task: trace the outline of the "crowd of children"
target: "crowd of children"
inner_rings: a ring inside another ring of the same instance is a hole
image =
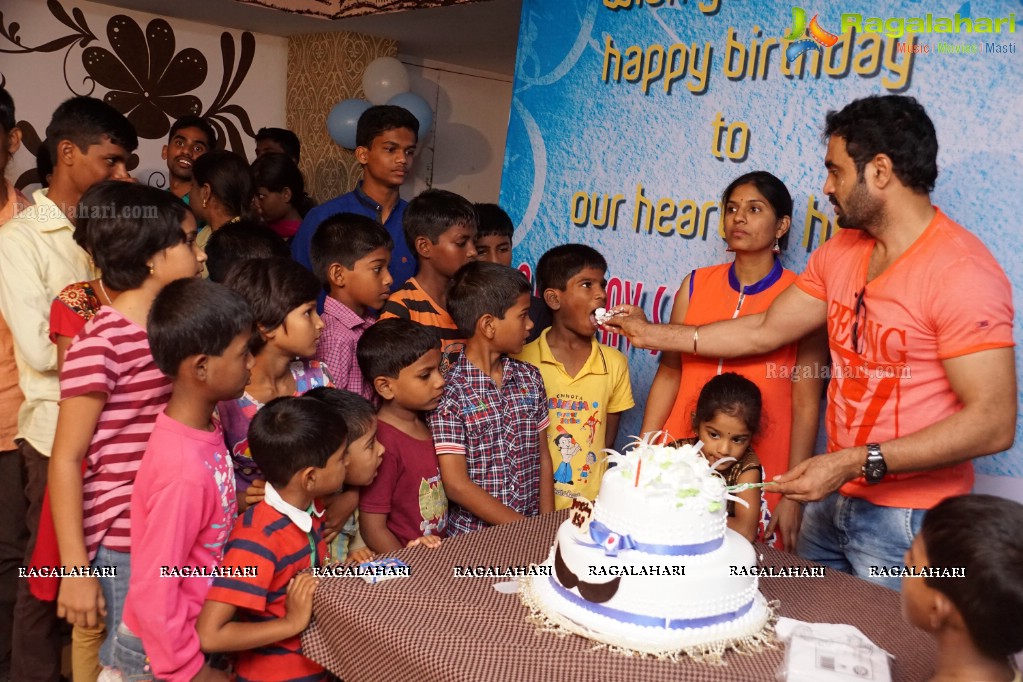
[[[338,561],[356,562],[408,547],[436,548],[442,539],[568,507],[577,494],[594,500],[624,412],[635,406],[626,355],[597,341],[597,310],[606,307],[606,258],[588,245],[557,245],[538,260],[535,288],[512,264],[512,221],[496,204],[472,204],[451,191],[427,190],[406,204],[397,197],[419,134],[415,119],[394,107],[373,107],[360,119],[358,156],[366,176],[356,191],[309,213],[297,161],[297,140],[266,133],[252,176],[213,146],[213,132],[201,118],[176,123],[164,152],[172,177],[169,192],[126,181],[124,162],[137,143],[128,121],[99,101],[77,97],[58,108],[47,134],[55,162],[52,185],[0,231],[0,307],[16,343],[24,403],[18,429],[30,493],[28,554],[35,565],[114,567],[90,577],[38,583],[23,608],[50,611],[74,625],[73,665],[80,680],[327,680],[330,674],[302,654],[300,635],[310,622],[317,579],[306,569]],[[766,410],[756,384],[727,372],[706,383],[694,411],[692,439],[730,484],[762,483],[763,471],[750,443]],[[975,669],[1005,676],[997,661],[1023,645],[1019,626],[995,634],[985,595],[929,579],[904,590],[908,621],[935,633],[950,651],[970,651]],[[908,563],[963,563],[949,546],[971,544],[949,530],[961,517],[979,518],[993,502],[979,497],[943,503],[929,514]],[[729,526],[752,541],[763,540],[768,521],[758,487],[738,493],[745,504],[729,505]],[[988,565],[978,548],[975,570],[989,572],[1003,604],[1023,608],[1021,582]],[[1003,552],[1020,551],[1004,533],[1023,521],[990,530]],[[13,102],[2,92],[0,125],[5,135],[13,124]],[[29,654],[57,636],[52,630],[40,634]],[[1003,515],[1020,517],[1020,506],[1001,501]]]

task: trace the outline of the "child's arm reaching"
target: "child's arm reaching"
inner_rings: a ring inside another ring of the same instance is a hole
[[[438,453],[438,457],[442,480],[447,497],[487,523],[493,525],[511,523],[525,518],[489,494],[468,476],[465,455]],[[548,474],[553,489],[552,465],[549,454],[545,457]],[[543,488],[543,462],[541,462],[541,492]],[[545,444],[542,438],[541,443]]]
[[[399,540],[386,526],[387,514],[360,511],[359,523],[362,536],[368,547],[378,553],[386,553],[400,550],[402,546]]]
[[[233,621],[237,609],[234,605],[209,599],[204,603],[196,626],[202,650],[208,653],[244,651],[283,641],[299,634],[305,630],[311,620],[314,591],[319,580],[310,573],[296,575],[288,584],[286,600],[286,615],[281,618],[258,622],[245,622]]]
[[[324,499],[325,509],[322,530],[325,543],[330,544],[338,535],[347,521],[357,509],[359,504],[359,487],[346,487],[345,490]],[[360,527],[362,522],[360,516]]]
[[[748,503],[748,507],[736,502],[734,506],[735,515],[728,517],[727,523],[728,528],[742,535],[750,542],[754,542],[758,532],[761,512],[761,489],[757,487],[732,494]],[[755,466],[740,474],[737,484],[762,482],[760,467]]]

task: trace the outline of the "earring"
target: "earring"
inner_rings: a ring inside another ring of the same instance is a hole
[[[208,198],[204,198],[202,203],[202,207],[204,208],[207,208],[208,202]]]
[[[152,263],[148,264],[147,264],[149,275],[153,275],[154,273],[154,266]]]
[[[779,240],[777,237],[772,248],[772,253],[776,255],[780,254],[781,250]]]

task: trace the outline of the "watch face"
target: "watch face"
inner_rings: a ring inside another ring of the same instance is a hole
[[[880,481],[884,476],[887,470],[886,464],[882,458],[869,457],[864,466],[864,476],[869,483],[875,483]]]

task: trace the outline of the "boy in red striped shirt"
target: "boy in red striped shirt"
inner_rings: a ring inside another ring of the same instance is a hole
[[[265,498],[245,511],[237,520],[225,550],[221,577],[215,578],[199,617],[197,628],[202,648],[209,653],[239,651],[235,668],[238,682],[311,682],[330,679],[324,668],[303,656],[300,637],[311,619],[313,593],[317,579],[303,570],[320,565],[327,551],[313,504],[314,498],[336,493],[344,483],[348,443],[347,422],[334,409],[312,396],[276,398],[257,412],[250,425],[248,438],[252,455],[267,479]]]

